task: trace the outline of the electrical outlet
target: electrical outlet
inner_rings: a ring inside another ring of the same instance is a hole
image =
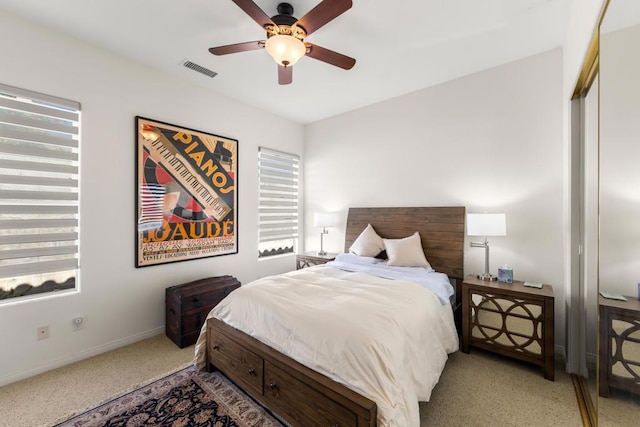
[[[83,325],[84,325],[83,321],[83,317],[78,317],[73,319],[72,320],[73,330],[76,331],[83,329]]]
[[[49,339],[49,326],[42,326],[37,329],[37,340]]]

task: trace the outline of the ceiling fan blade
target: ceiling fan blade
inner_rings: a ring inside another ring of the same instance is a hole
[[[305,43],[307,50],[306,56],[316,59],[346,70],[350,70],[355,65],[356,61],[355,59],[320,46],[309,43]]]
[[[251,0],[231,0],[263,28],[268,25],[275,25],[269,16],[257,5]]]
[[[255,50],[265,47],[263,41],[250,41],[252,42],[247,42],[228,45],[209,48],[209,52],[215,55],[223,55],[241,52]]]
[[[307,35],[307,36],[348,10],[352,7],[352,0],[323,0],[310,11],[296,22],[296,25],[303,27]]]
[[[278,82],[280,85],[284,85],[291,84],[292,82],[292,68],[291,66],[287,67],[281,66],[283,65],[278,65]]]

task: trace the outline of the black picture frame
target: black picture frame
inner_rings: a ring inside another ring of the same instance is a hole
[[[238,213],[238,140],[142,117],[135,116],[136,152],[136,268],[209,257],[238,253],[237,225]]]

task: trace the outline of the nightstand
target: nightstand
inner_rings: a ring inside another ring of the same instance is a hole
[[[640,377],[637,372],[637,367],[640,363],[640,355],[638,333],[640,329],[640,302],[636,297],[627,296],[625,301],[609,299],[599,296],[599,374],[598,378],[599,386],[599,396],[608,397],[611,388],[640,394]]]
[[[318,251],[312,251],[310,252],[306,252],[303,254],[296,254],[296,269],[300,269],[326,263],[334,260],[338,253],[327,253],[323,255],[318,255]]]
[[[554,303],[553,288],[549,285],[545,285],[540,289],[524,286],[524,282],[515,280],[512,284],[479,280],[474,274],[465,278],[462,284],[462,352],[469,353],[470,345],[544,367],[544,377],[548,380],[554,381]]]

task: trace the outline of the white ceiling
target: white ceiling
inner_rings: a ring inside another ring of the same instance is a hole
[[[357,62],[353,69],[346,71],[308,57],[302,59],[293,67],[293,84],[286,86],[277,85],[277,66],[264,50],[258,50],[223,56],[209,54],[208,47],[265,39],[265,32],[231,0],[0,0],[0,9],[83,40],[125,57],[300,123],[308,123],[561,46],[564,40],[571,0],[355,0],[352,8],[308,37],[307,41],[355,58]],[[299,19],[321,0],[290,0]],[[217,72],[217,76],[212,79],[181,66],[185,59]],[[278,0],[253,0],[270,16],[275,15]]]

